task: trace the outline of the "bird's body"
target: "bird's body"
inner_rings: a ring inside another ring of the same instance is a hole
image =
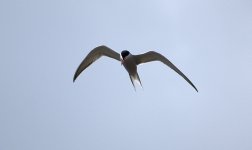
[[[139,82],[139,83],[142,87],[142,84],[138,74],[137,69],[136,61],[134,55],[130,54],[124,58],[122,62],[122,64],[125,68],[129,74],[129,76],[134,87],[135,89],[135,81]]]
[[[116,60],[121,61],[121,63],[127,71],[130,77],[132,83],[135,89],[135,81],[139,82],[142,87],[142,85],[137,70],[137,65],[153,61],[160,61],[172,69],[185,79],[196,91],[198,91],[197,89],[191,81],[174,65],[166,58],[162,55],[154,51],[150,51],[143,54],[137,55],[132,55],[129,51],[125,50],[121,51],[121,55],[113,50],[105,46],[99,46],[95,48],[86,56],[77,69],[74,76],[73,80],[74,82],[79,75],[79,74],[95,61],[101,57],[102,56],[106,56],[112,58]]]
[[[136,73],[137,69],[135,58],[136,57],[132,57],[134,56],[130,54],[124,58],[122,62],[122,64],[129,73]]]

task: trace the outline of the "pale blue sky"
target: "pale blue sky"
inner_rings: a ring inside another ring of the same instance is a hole
[[[106,1],[92,1],[78,0],[70,1],[2,0],[0,4],[0,47],[1,51],[0,60],[1,73],[0,84],[0,150],[7,150],[101,150],[154,150],[239,150],[252,150],[252,145],[252,68],[252,0],[189,0],[121,1],[112,0]],[[173,62],[199,89],[199,94],[184,80],[173,71],[161,63],[155,62],[139,66],[139,73],[144,89],[138,88],[134,91],[127,73],[120,63],[108,58],[103,58],[99,60],[81,74],[74,84],[72,81],[73,75],[79,64],[92,48],[102,44],[106,45],[118,52],[126,49],[135,54],[153,50],[161,53]]]

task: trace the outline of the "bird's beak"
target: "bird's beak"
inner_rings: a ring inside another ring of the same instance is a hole
[[[121,61],[121,65],[122,65],[124,60],[122,58]]]
[[[124,60],[123,59],[121,55],[120,56],[121,65],[122,65]]]

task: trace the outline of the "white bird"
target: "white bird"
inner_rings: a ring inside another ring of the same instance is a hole
[[[121,61],[121,63],[125,68],[129,74],[132,84],[135,89],[135,85],[134,81],[138,81],[142,87],[142,85],[137,70],[137,65],[153,61],[160,61],[172,69],[185,79],[194,89],[198,92],[197,88],[194,85],[182,72],[165,57],[162,55],[154,51],[150,51],[143,54],[137,55],[132,55],[129,51],[125,50],[121,51],[121,55],[113,50],[106,46],[102,45],[95,48],[86,56],[77,69],[75,73],[73,78],[73,82],[74,82],[81,72],[102,56],[106,56],[112,58],[116,60]]]

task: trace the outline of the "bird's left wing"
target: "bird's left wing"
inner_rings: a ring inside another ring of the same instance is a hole
[[[76,79],[80,74],[83,70],[84,70],[90,65],[102,56],[106,56],[117,60],[120,61],[120,54],[111,49],[110,48],[103,45],[101,46],[99,46],[95,48],[86,56],[77,69],[74,75],[73,81],[77,80]]]
[[[150,51],[148,52],[143,54],[137,55],[135,55],[137,65],[141,64],[142,63],[146,63],[152,61],[160,61],[167,65],[168,66],[176,72],[186,80],[194,89],[198,92],[197,88],[194,85],[178,68],[165,57],[162,55],[154,51]]]

